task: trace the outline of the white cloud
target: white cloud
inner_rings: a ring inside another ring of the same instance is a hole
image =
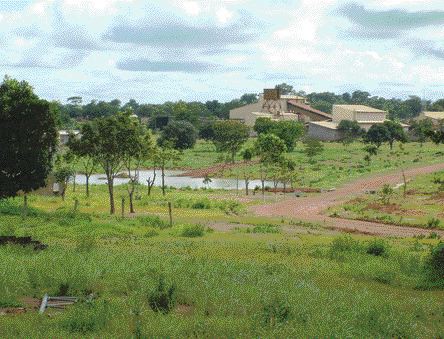
[[[220,7],[216,12],[216,15],[219,22],[223,24],[224,24],[231,20],[233,16],[233,12],[232,12],[228,10],[224,7]]]
[[[198,2],[194,1],[183,1],[182,3],[182,7],[188,15],[193,16],[198,16],[201,12],[202,10]]]

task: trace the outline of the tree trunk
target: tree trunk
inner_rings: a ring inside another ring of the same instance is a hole
[[[112,176],[108,176],[108,185],[110,204],[110,214],[115,214],[115,206],[114,199],[113,182],[113,178],[110,177]]]
[[[393,148],[393,141],[391,141],[389,142],[390,148],[391,151]]]
[[[235,162],[235,156],[236,152],[234,151],[232,151],[231,160],[232,164],[236,163]]]
[[[133,196],[134,190],[132,190],[129,194],[130,211],[131,214],[134,214],[135,212],[133,202]]]
[[[89,189],[89,183],[90,175],[86,175],[86,195],[89,199],[90,194]]]
[[[249,182],[248,178],[245,178],[245,184],[246,194],[248,197],[249,193]]]
[[[165,165],[162,165],[161,170],[162,174],[161,172],[162,180],[162,193],[164,197],[165,195]]]
[[[23,216],[26,217],[28,213],[28,198],[26,192],[24,195],[24,203]]]
[[[73,179],[73,192],[76,192],[76,175],[74,172]]]

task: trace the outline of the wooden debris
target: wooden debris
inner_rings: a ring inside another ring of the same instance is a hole
[[[43,314],[47,308],[50,308],[63,309],[67,306],[71,305],[77,302],[79,298],[73,297],[64,296],[54,297],[50,297],[46,293],[44,297],[43,297],[39,312],[41,314]]]

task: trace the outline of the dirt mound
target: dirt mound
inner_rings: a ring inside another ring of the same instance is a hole
[[[32,246],[36,251],[39,250],[43,250],[47,248],[48,246],[38,241],[34,240],[33,241],[31,237],[25,237],[5,236],[0,236],[0,245],[13,244],[20,245],[24,247],[28,246]]]

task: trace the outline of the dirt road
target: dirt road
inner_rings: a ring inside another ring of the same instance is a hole
[[[382,224],[374,222],[370,222],[342,219],[329,217],[322,213],[328,208],[346,202],[352,198],[362,194],[367,190],[373,190],[378,189],[385,184],[397,185],[403,182],[401,171],[394,173],[374,175],[356,180],[343,186],[332,192],[327,192],[311,197],[296,198],[294,197],[275,203],[263,205],[255,206],[250,209],[257,215],[268,216],[273,216],[294,217],[295,219],[319,223],[323,226],[341,230],[353,231],[358,233],[379,235],[384,236],[409,237],[422,234],[429,235],[431,230]],[[427,174],[444,169],[444,163],[415,168],[405,170],[405,174],[408,179],[421,174]],[[444,231],[438,231],[434,231],[444,237]]]

